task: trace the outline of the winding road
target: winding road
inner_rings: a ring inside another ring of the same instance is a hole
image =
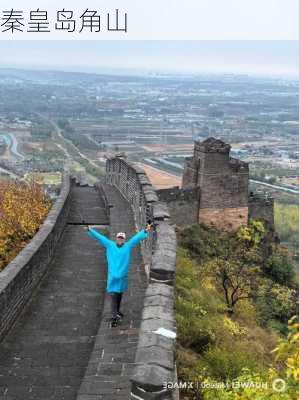
[[[10,152],[15,156],[22,159],[26,158],[18,151],[18,142],[15,136],[11,133],[0,133],[0,137],[2,137],[5,141],[7,145]]]
[[[282,191],[294,194],[299,194],[299,190],[297,190],[281,186],[271,184],[255,180],[251,179],[250,178],[250,182],[254,182],[253,183],[268,187]]]
[[[87,161],[93,166],[99,169],[99,165],[98,165],[93,161],[82,153],[72,142],[72,141],[64,137],[62,133],[62,129],[57,125],[57,123],[52,120],[41,114],[37,113],[37,115],[49,123],[50,123],[56,133],[58,138],[63,142],[69,146],[70,146],[73,151],[81,158],[86,160]],[[73,158],[68,151],[68,149],[64,147],[63,151],[64,151],[68,158]],[[58,146],[62,148],[62,145]]]
[[[14,179],[18,179],[19,181],[20,177],[20,176],[17,175],[11,171],[4,168],[0,166],[0,172],[2,172],[10,176]]]

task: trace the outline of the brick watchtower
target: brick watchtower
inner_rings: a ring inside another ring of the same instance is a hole
[[[202,222],[209,225],[213,225],[220,229],[233,230],[248,223],[248,194],[249,172],[248,164],[240,160],[230,157],[231,146],[220,140],[213,138],[209,138],[202,142],[195,142],[193,157],[186,159],[184,169],[182,184],[182,189],[186,188],[199,187],[200,191],[198,213],[198,222]]]

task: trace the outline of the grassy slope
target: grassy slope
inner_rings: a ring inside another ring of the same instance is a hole
[[[243,300],[239,302],[235,313],[232,317],[228,316],[223,293],[216,288],[210,274],[207,273],[206,264],[208,260],[213,258],[213,247],[218,234],[206,229],[201,231],[198,227],[199,236],[198,240],[199,246],[205,246],[200,257],[205,261],[201,264],[198,259],[190,257],[190,252],[181,246],[178,251],[176,287],[176,312],[178,328],[178,337],[177,358],[179,379],[183,381],[201,381],[207,377],[220,382],[236,378],[241,375],[244,368],[248,369],[253,373],[266,374],[270,365],[274,361],[272,351],[276,344],[279,336],[273,329],[261,327],[257,308],[250,300]],[[184,398],[193,399],[188,392]],[[186,239],[183,244],[186,245]]]

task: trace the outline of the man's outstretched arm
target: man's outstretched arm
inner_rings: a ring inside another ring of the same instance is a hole
[[[87,232],[89,236],[95,239],[101,243],[105,248],[109,247],[111,240],[110,240],[105,236],[94,229],[88,226],[87,228]]]
[[[151,224],[148,224],[146,228],[138,232],[127,242],[130,247],[134,247],[139,244],[139,242],[147,238],[148,236],[148,232],[151,230],[152,226]]]
[[[147,238],[148,237],[148,233],[143,229],[135,234],[127,243],[130,247],[134,247],[138,245],[140,241],[141,241]]]

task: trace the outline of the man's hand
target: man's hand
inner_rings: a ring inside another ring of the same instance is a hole
[[[146,229],[145,227],[145,231],[149,232],[150,231],[152,230],[153,226],[152,224],[147,224]]]
[[[84,226],[84,229],[87,231],[91,230],[90,229],[90,227],[91,226],[88,225]]]

